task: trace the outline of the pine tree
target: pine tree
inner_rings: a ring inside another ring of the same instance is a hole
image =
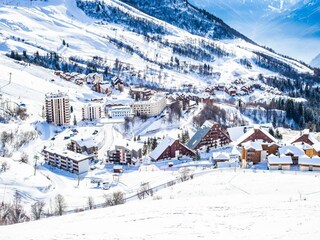
[[[145,140],[143,146],[142,150],[142,154],[143,156],[147,155],[148,149],[148,147],[146,142]]]
[[[76,116],[74,115],[73,123],[76,127],[77,123]]]

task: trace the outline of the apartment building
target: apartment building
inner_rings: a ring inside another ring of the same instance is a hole
[[[91,120],[89,121],[101,119],[104,115],[104,109],[103,104],[99,103],[87,103],[82,109],[82,119],[85,120]]]
[[[45,99],[45,107],[46,119],[48,123],[51,123],[57,125],[69,125],[70,123],[70,112],[69,97],[64,93],[59,92],[57,93],[50,93],[46,94]]]
[[[93,158],[93,156],[81,154],[68,150],[62,150],[53,148],[49,148],[43,150],[45,161],[47,164],[74,173],[79,174],[84,173],[89,171],[90,162]]]
[[[135,115],[140,116],[144,115],[148,117],[156,116],[160,114],[166,106],[166,98],[164,95],[158,94],[159,95],[155,95],[147,101],[137,101],[132,104],[132,108],[133,112]]]

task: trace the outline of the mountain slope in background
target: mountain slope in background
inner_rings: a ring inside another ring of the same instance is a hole
[[[315,67],[320,68],[320,54],[312,60],[310,64],[311,66]]]
[[[273,48],[275,50],[290,56],[309,62],[315,57],[314,52],[320,52],[319,37],[319,31],[320,21],[319,10],[320,4],[318,0],[289,0],[285,1],[269,0],[246,1],[236,0],[217,1],[213,0],[190,0],[191,3],[214,14],[236,29],[255,41]]]
[[[278,75],[281,71],[277,62],[275,70],[270,68],[266,70],[255,64],[259,54],[273,58],[284,66],[288,65],[300,73],[313,72],[309,68],[293,60],[285,58],[258,46],[241,34],[231,28],[215,17],[191,6],[185,1],[164,0],[160,2],[154,1],[147,1],[140,3],[134,0],[118,1],[109,0],[104,2],[88,1],[76,1],[53,0],[45,2],[33,2],[33,6],[29,6],[21,1],[11,2],[2,6],[0,14],[2,30],[0,49],[5,53],[13,50],[22,52],[24,50],[31,54],[38,51],[42,54],[47,54],[54,51],[61,55],[62,59],[73,57],[72,61],[78,58],[89,60],[96,56],[103,57],[103,67],[109,66],[113,70],[114,61],[119,60],[128,66],[132,71],[121,71],[121,76],[129,82],[141,82],[163,86],[179,88],[183,83],[199,83],[203,86],[209,83],[222,82],[230,82],[240,77],[256,79],[259,74],[273,74]],[[210,69],[209,74],[198,73],[201,69],[199,68],[207,63]],[[141,79],[142,71],[146,77]],[[69,46],[62,45],[64,40]],[[159,7],[161,11],[152,11]]]

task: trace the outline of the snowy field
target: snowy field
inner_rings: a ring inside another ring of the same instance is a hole
[[[275,172],[251,171],[216,170],[211,173],[157,192],[154,197],[141,201],[133,201],[124,205],[42,220],[35,222],[19,224],[12,226],[0,227],[1,238],[9,240],[19,239],[24,232],[24,239],[42,240],[61,239],[197,239],[261,239],[316,239],[319,232],[317,227],[320,214],[320,175],[316,173],[310,173],[304,174],[292,172],[288,173]]]

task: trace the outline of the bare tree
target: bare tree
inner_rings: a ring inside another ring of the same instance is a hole
[[[66,202],[64,198],[61,194],[57,194],[59,195],[56,195],[55,200],[55,210],[56,214],[62,216],[67,206]]]
[[[125,197],[124,193],[120,191],[116,191],[109,195],[104,195],[105,201],[105,205],[108,206],[113,206],[121,204],[124,204],[125,202]]]
[[[182,167],[184,168],[180,168],[179,173],[180,171],[180,178],[182,182],[188,180],[190,177],[190,169],[186,167]]]
[[[42,214],[43,214],[45,205],[45,202],[41,201],[39,201],[31,205],[31,212],[33,219],[38,220],[40,219]]]
[[[89,196],[87,200],[87,204],[89,209],[90,210],[94,209],[94,200],[92,196]]]
[[[22,152],[20,157],[20,161],[23,163],[29,164],[28,163],[28,155],[24,152]]]
[[[150,195],[151,196],[153,196],[153,190],[150,188],[149,183],[143,183],[142,185],[141,183],[139,190],[137,191],[137,195],[140,200],[145,198],[146,197]]]
[[[9,217],[11,209],[9,204],[2,203],[0,209],[0,225],[5,225],[10,224],[9,221]]]
[[[3,172],[7,172],[5,171],[9,170],[10,167],[7,161],[3,161],[1,164],[0,169],[0,173]]]
[[[21,196],[19,192],[17,191],[16,191],[13,197],[13,202],[11,206],[10,207],[9,219],[9,223],[12,224],[23,222],[28,220],[28,217],[27,217],[23,208],[21,204]]]

